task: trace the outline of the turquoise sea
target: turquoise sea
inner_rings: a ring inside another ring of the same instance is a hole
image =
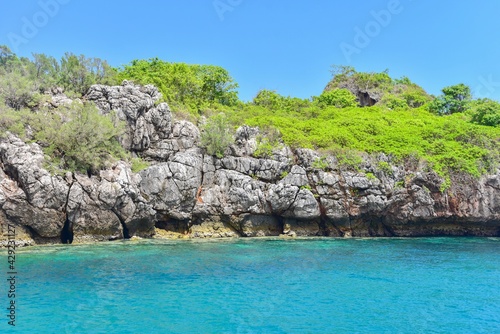
[[[500,333],[500,238],[439,238],[393,239],[370,239],[247,239],[199,241],[128,241],[88,245],[52,246],[18,249],[16,261],[16,328],[7,324],[7,258],[5,251],[1,252],[3,282],[0,301],[4,302],[0,333],[406,333]]]

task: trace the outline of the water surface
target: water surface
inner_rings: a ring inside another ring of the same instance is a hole
[[[304,240],[248,239],[217,241],[129,241],[90,245],[55,246],[30,248],[17,252],[17,333],[500,333],[500,238],[456,238],[382,239],[308,239]],[[0,327],[2,334],[10,329],[4,315]],[[2,284],[2,301],[6,302],[7,284]],[[7,270],[6,255],[2,253],[4,277]]]

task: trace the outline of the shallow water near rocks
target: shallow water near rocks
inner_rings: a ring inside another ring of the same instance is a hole
[[[55,246],[18,249],[16,264],[18,273],[17,288],[16,333],[500,333],[500,238],[340,239],[240,239],[216,241],[128,241],[89,245]],[[11,329],[4,314],[0,324],[0,332],[5,333]],[[7,308],[6,283],[2,278],[2,301]],[[2,256],[4,277],[7,270],[7,257],[4,250]]]

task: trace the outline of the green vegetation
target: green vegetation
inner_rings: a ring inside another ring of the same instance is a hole
[[[157,59],[135,60],[121,68],[112,68],[103,60],[67,53],[60,60],[41,54],[34,54],[31,59],[16,56],[6,46],[0,48],[0,132],[11,131],[26,139],[40,143],[50,158],[49,163],[55,168],[74,170],[95,170],[105,167],[110,161],[127,157],[117,140],[124,128],[112,116],[101,116],[92,105],[76,104],[67,108],[46,109],[48,95],[44,93],[60,86],[73,98],[82,97],[93,83],[117,84],[126,79],[142,84],[155,84],[177,116],[183,115],[202,124],[201,144],[209,154],[222,158],[232,142],[233,129],[244,124],[258,127],[262,130],[254,157],[267,158],[283,145],[320,150],[324,156],[335,156],[338,166],[328,164],[325,158],[313,162],[313,167],[319,169],[342,168],[360,171],[365,155],[383,153],[390,157],[392,163],[378,162],[377,170],[387,174],[393,173],[391,164],[401,163],[424,166],[444,176],[448,185],[450,173],[463,172],[476,176],[495,171],[500,157],[500,103],[488,99],[474,100],[467,85],[460,84],[443,88],[442,95],[434,98],[406,77],[398,79],[391,78],[388,71],[364,73],[347,66],[335,66],[332,78],[323,92],[309,99],[283,96],[274,91],[264,89],[258,92],[253,100],[247,103],[238,100],[237,85],[226,70],[218,66],[172,63]],[[131,160],[133,169],[137,171],[147,167],[147,163],[138,158]]]
[[[461,83],[457,85],[446,87],[442,89],[442,95],[437,98],[431,103],[429,107],[431,111],[441,115],[445,115],[464,112],[470,107],[471,97],[471,92],[469,87]]]
[[[300,187],[301,190],[305,190],[312,191],[312,189],[310,185],[304,185]]]
[[[322,157],[313,161],[312,166],[314,168],[326,171],[329,167],[328,160],[327,162],[326,157]]]
[[[287,171],[283,171],[280,175],[280,179],[284,179],[287,175],[288,177],[289,172]]]
[[[149,167],[150,165],[148,162],[138,157],[131,159],[131,168],[132,172],[137,173]]]
[[[223,113],[219,113],[209,118],[203,126],[201,136],[201,142],[202,146],[206,148],[208,154],[221,158],[223,157],[226,150],[232,142],[233,140],[230,126],[228,122],[227,118]]]
[[[201,110],[218,105],[227,106],[232,106],[236,104],[238,100],[236,88],[237,90],[238,86],[230,76],[226,70],[218,66],[206,65],[191,65],[183,63],[170,63],[155,58],[148,60],[135,60],[119,71],[118,78],[122,80],[126,79],[141,84],[152,84],[159,88],[164,100],[174,108],[181,108],[193,113],[198,114]]]
[[[471,117],[471,121],[477,124],[496,127],[500,125],[500,103],[489,99],[482,99],[473,102],[470,111]]]
[[[375,72],[368,73],[362,72],[357,72],[353,67],[347,66],[334,66],[332,71],[333,77],[326,87],[324,93],[338,89],[346,89],[356,96],[361,106],[371,106],[376,104],[378,100],[380,104],[392,109],[411,108],[418,108],[428,103],[433,99],[425,91],[424,89],[412,82],[406,77],[399,79],[392,79],[389,75],[387,70],[379,73]]]
[[[266,90],[261,90],[254,98],[252,102],[253,105],[265,108],[267,110],[273,112],[277,111],[296,112],[308,107],[311,106],[311,102],[312,101],[298,98],[288,97],[282,96],[274,91]]]
[[[32,59],[16,56],[7,46],[0,46],[0,95],[4,98],[7,105],[18,110],[25,107],[34,108],[37,103],[37,95],[57,86],[63,87],[67,92],[82,96],[92,84],[117,84],[117,70],[112,68],[107,62],[98,58],[88,58],[83,55],[77,56],[71,53],[66,53],[59,62],[53,57],[42,54],[34,54]]]
[[[125,151],[120,145],[117,139],[123,132],[125,125],[113,119],[113,114],[104,116],[100,115],[96,107],[90,104],[82,104],[75,101],[70,107],[57,109],[57,111],[52,111],[48,109],[42,109],[35,113],[25,109],[20,111],[10,110],[3,110],[0,114],[0,122],[2,129],[10,131],[27,140],[31,139],[39,143],[48,157],[47,161],[49,169],[53,171],[64,170],[79,171],[89,173],[95,172],[106,167],[116,158],[124,159],[128,156]],[[31,135],[26,134],[26,129],[30,129]]]
[[[325,107],[329,106],[333,106],[339,108],[353,107],[357,106],[357,99],[355,95],[351,92],[344,88],[340,89],[336,87],[335,89],[328,91],[323,92],[318,98],[317,100],[320,105]]]

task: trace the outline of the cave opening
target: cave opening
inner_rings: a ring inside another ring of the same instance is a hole
[[[62,228],[61,235],[61,243],[64,244],[72,244],[74,236],[73,232],[73,228],[72,223],[68,220],[70,219],[66,218],[63,229]]]

